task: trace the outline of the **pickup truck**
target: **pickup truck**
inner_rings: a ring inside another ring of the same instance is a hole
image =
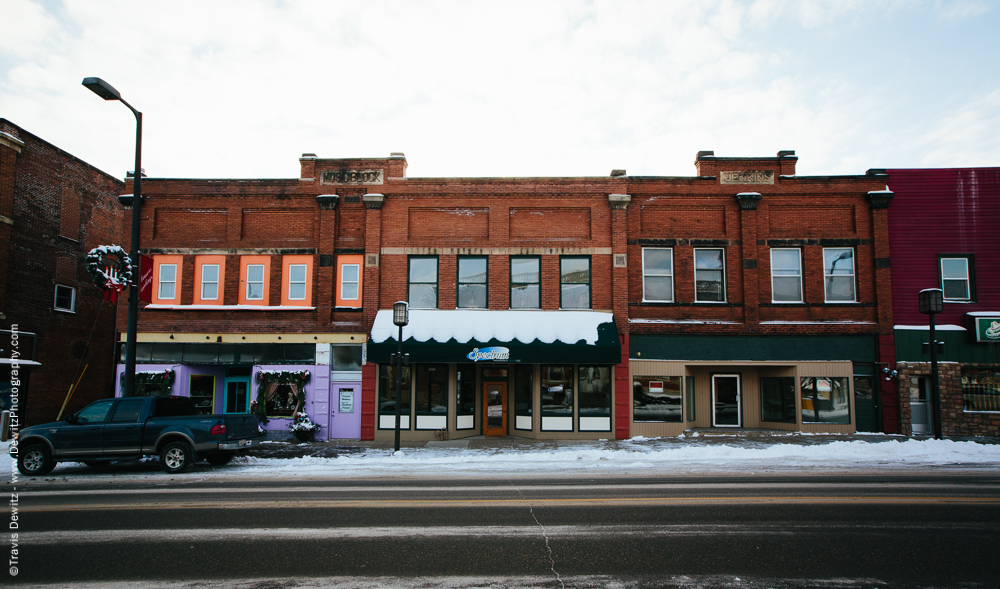
[[[205,459],[212,465],[225,465],[235,456],[236,450],[258,444],[260,436],[257,417],[251,414],[201,415],[190,398],[173,396],[161,397],[133,397],[98,400],[61,421],[28,427],[21,430],[16,439],[17,461],[18,470],[25,476],[41,476],[51,471],[57,462],[74,461],[96,467],[109,461],[135,459],[142,456],[157,455],[163,470],[169,473],[183,472],[200,459]]]

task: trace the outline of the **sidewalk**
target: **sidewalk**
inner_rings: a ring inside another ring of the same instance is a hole
[[[642,449],[649,451],[682,447],[694,447],[725,446],[750,449],[762,449],[778,445],[817,446],[838,442],[856,442],[877,443],[893,441],[928,440],[928,436],[910,436],[879,434],[807,434],[777,430],[725,430],[696,428],[687,432],[683,436],[663,438],[635,438],[624,440],[540,440],[517,437],[487,437],[480,435],[453,440],[402,442],[401,449],[466,449],[499,453],[522,452],[549,452],[561,448],[585,448],[609,450]],[[305,443],[269,441],[245,451],[245,455],[263,458],[289,458],[312,457],[332,458],[344,455],[362,455],[370,452],[381,454],[394,449],[394,441],[330,440],[329,441]],[[945,440],[974,442],[986,445],[1000,445],[1000,437],[946,437]]]

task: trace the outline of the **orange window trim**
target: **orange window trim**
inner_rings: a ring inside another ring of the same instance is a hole
[[[152,304],[179,305],[181,300],[180,294],[182,287],[182,281],[183,255],[154,255],[154,261],[153,276],[154,280],[152,296]],[[174,297],[168,299],[159,297],[160,291],[160,275],[161,265],[167,265],[174,264],[176,268],[174,291]]]
[[[220,255],[199,255],[195,257],[195,269],[194,292],[193,303],[196,305],[222,305],[224,300],[225,270],[225,266],[226,256]],[[218,282],[217,295],[216,299],[202,299],[203,288],[202,287],[202,267],[207,264],[209,265],[214,264],[218,265]]]
[[[312,306],[312,279],[313,255],[286,255],[282,257],[282,273],[281,306]],[[305,299],[291,299],[290,296],[291,285],[290,281],[292,277],[290,273],[290,267],[294,265],[305,265]]]
[[[364,270],[363,259],[363,255],[342,255],[337,258],[336,295],[336,300],[335,304],[337,307],[358,308],[362,308],[363,288],[363,274]],[[344,266],[349,265],[357,265],[358,269],[357,284],[358,293],[356,298],[348,299],[343,298],[342,290],[343,286]]]
[[[249,256],[241,256],[240,263],[240,270],[239,293],[238,301],[240,305],[269,306],[270,269],[271,257],[264,255],[251,255]],[[248,265],[263,265],[263,298],[247,300],[247,279]]]

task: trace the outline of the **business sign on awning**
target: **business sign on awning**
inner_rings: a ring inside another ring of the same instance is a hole
[[[410,310],[409,324],[403,328],[403,352],[410,354],[410,361],[418,363],[477,363],[616,364],[621,361],[621,347],[612,313],[593,311],[432,310]],[[391,310],[382,310],[377,313],[367,348],[369,361],[386,364],[390,354],[397,350],[398,327],[393,324]]]
[[[977,317],[975,319],[976,342],[1000,342],[1000,316],[990,317]]]

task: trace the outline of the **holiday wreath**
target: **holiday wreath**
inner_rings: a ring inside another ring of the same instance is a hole
[[[121,246],[114,245],[109,246],[99,246],[89,251],[86,258],[87,270],[93,279],[95,284],[105,290],[104,300],[110,300],[113,304],[117,302],[117,295],[132,283],[132,265],[130,257]],[[104,255],[115,255],[117,260],[111,272],[105,271]]]

